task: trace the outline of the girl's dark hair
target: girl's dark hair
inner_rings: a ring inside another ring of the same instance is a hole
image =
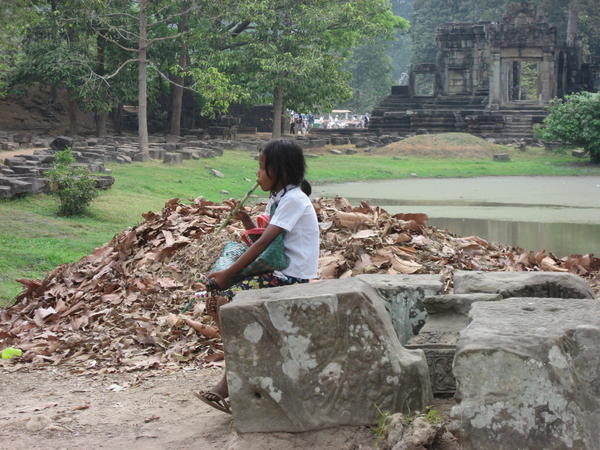
[[[273,181],[274,186],[280,185],[280,181],[285,187],[290,184],[295,185],[301,185],[301,189],[306,193],[306,189],[310,192],[306,195],[310,195],[311,189],[310,184],[304,180],[306,164],[302,148],[297,144],[291,141],[282,139],[269,141],[261,151],[264,156],[265,167],[269,176]]]

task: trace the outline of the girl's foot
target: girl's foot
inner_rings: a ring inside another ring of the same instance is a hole
[[[231,410],[229,402],[226,400],[228,396],[228,388],[226,375],[224,375],[211,391],[199,391],[194,393],[200,400],[212,407],[226,413],[231,414]]]
[[[213,392],[205,391],[192,392],[198,399],[210,406],[224,413],[231,414],[231,410],[229,402],[221,396]]]

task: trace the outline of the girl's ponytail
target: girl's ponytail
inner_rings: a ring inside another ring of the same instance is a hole
[[[312,192],[312,188],[310,184],[307,180],[303,179],[300,184],[300,189],[308,196],[310,196]]]

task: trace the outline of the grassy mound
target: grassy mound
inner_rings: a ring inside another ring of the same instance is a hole
[[[401,141],[390,144],[382,148],[378,153],[384,153],[407,156],[441,158],[454,158],[487,159],[491,158],[494,153],[507,152],[508,148],[504,146],[493,144],[479,137],[465,133],[444,133],[440,134],[427,134],[410,137]]]

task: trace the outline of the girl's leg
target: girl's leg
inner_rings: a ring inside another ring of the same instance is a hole
[[[219,315],[220,307],[224,304],[228,303],[230,300],[228,297],[220,295],[215,295],[208,298],[206,304],[206,313],[211,316],[211,317],[216,324],[219,330],[221,329],[221,324]]]

